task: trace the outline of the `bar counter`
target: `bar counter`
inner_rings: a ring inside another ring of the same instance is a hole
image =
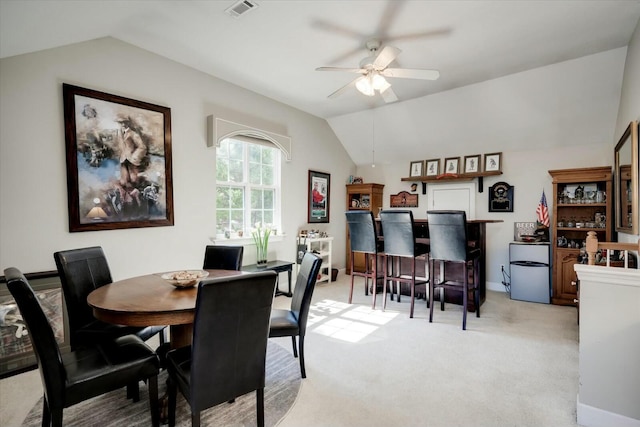
[[[481,249],[481,253],[479,263],[479,274],[480,304],[482,305],[486,297],[486,224],[493,223],[502,223],[504,220],[467,220],[467,227],[468,241],[470,246]],[[427,219],[414,219],[414,234],[417,242],[429,244],[429,236],[428,223]],[[461,265],[448,263],[446,268],[447,272],[447,277],[454,278],[461,278],[462,272]],[[445,295],[445,302],[461,304],[462,292],[448,291]],[[416,276],[426,277],[425,271],[426,265],[426,258],[424,262],[416,262]],[[405,258],[401,263],[401,272],[410,272],[410,267],[409,260]],[[468,310],[474,312],[476,308],[471,292],[469,296]],[[375,220],[380,238],[384,238],[379,218]],[[406,285],[403,289],[403,295],[408,293],[408,288]],[[439,301],[439,291],[433,297]],[[439,268],[436,264],[436,274],[439,274]]]

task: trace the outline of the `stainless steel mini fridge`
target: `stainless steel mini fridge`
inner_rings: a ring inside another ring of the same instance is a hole
[[[510,270],[510,277],[511,281],[510,292],[511,299],[518,300],[542,303],[550,303],[551,288],[550,274],[551,276],[550,249],[550,244],[546,242],[533,243],[515,242],[510,244],[509,250]]]

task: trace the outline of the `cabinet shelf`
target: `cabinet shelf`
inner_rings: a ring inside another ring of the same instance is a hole
[[[606,228],[602,228],[596,227],[598,228],[578,227],[557,227],[558,232],[559,231],[576,231],[585,232],[592,231],[605,233],[606,232]]]
[[[306,239],[306,243],[307,251],[315,253],[318,256],[322,258],[321,272],[316,282],[331,282],[332,262],[332,245],[333,237],[324,237],[320,238],[310,238]],[[326,269],[327,273],[322,273]]]

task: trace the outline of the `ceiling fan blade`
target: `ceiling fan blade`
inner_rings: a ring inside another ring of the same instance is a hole
[[[335,91],[328,96],[329,99],[333,99],[336,98],[353,87],[355,87],[355,83],[360,79],[363,77],[358,77],[350,82],[344,86]]]
[[[402,40],[410,40],[424,38],[439,36],[444,36],[448,35],[453,31],[449,28],[443,28],[427,31],[402,34],[395,36],[386,37],[384,42],[392,42]]]
[[[388,87],[386,90],[379,92],[386,103],[390,103],[398,101],[398,98],[394,91],[393,91],[391,87]]]
[[[348,72],[364,74],[366,73],[366,70],[359,68],[351,68],[331,67],[318,67],[317,69],[316,67],[316,71],[335,71]]]
[[[380,52],[377,56],[372,65],[373,65],[375,69],[381,70],[388,66],[401,52],[401,50],[392,46],[385,46]]]
[[[321,20],[315,20],[311,22],[311,26],[319,29],[324,30],[338,34],[341,34],[359,41],[366,37],[366,35],[350,29],[345,27],[340,26],[336,24]]]
[[[439,71],[435,70],[416,69],[394,68],[386,68],[379,73],[386,77],[397,78],[424,79],[425,80],[437,80],[440,75]]]

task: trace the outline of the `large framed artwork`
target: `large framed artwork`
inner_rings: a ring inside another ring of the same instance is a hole
[[[309,170],[308,185],[308,223],[329,223],[330,201],[330,174],[326,173]]]
[[[69,226],[70,232],[163,226],[174,225],[173,206],[170,108],[96,91],[63,83],[64,112],[66,143]]]

